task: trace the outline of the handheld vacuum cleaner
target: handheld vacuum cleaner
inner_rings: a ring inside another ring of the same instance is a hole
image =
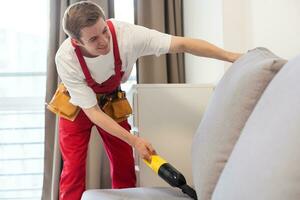
[[[151,162],[144,160],[145,163],[156,173],[169,184],[173,187],[177,187],[181,189],[183,193],[187,194],[187,195],[196,200],[197,200],[197,196],[195,190],[188,185],[187,184],[184,176],[176,169],[170,164],[168,163],[158,155],[152,155],[151,158]]]

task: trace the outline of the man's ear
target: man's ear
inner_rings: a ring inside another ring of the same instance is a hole
[[[82,43],[78,40],[74,38],[71,38],[71,42],[76,45],[78,46],[82,46]]]

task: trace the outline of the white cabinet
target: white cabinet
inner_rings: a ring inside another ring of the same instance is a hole
[[[173,166],[183,173],[188,183],[192,185],[191,156],[191,147],[193,136],[198,126],[213,90],[213,85],[193,84],[139,84],[134,86],[133,91],[133,131],[138,135],[150,141],[158,153]],[[136,159],[138,182],[138,186],[168,186],[165,182],[146,166],[146,165],[137,155]]]

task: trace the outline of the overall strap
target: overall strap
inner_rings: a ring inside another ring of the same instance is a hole
[[[72,42],[73,47],[75,48],[75,52],[76,54],[81,67],[86,79],[87,83],[90,87],[94,86],[96,83],[93,78],[92,78],[85,61],[80,49],[76,44]]]
[[[115,29],[111,21],[109,20],[106,21],[111,33],[113,42],[113,50],[115,66],[115,70],[116,74],[120,73],[122,64],[122,61],[121,61],[119,52],[118,43],[117,41]]]

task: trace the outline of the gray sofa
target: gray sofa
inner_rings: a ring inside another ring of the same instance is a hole
[[[279,200],[286,199],[293,200],[300,199],[300,172],[298,164],[300,163],[300,77],[300,56],[288,61],[281,59],[265,48],[258,48],[249,51],[233,64],[223,77],[217,86],[212,97],[193,140],[192,153],[193,184],[199,200],[270,200]],[[114,190],[110,189],[100,190],[86,190],[81,199],[88,200],[100,199],[111,200],[135,200],[139,199],[152,200],[176,200],[191,199],[178,189],[169,187],[165,188],[159,187],[155,188],[135,188]]]

